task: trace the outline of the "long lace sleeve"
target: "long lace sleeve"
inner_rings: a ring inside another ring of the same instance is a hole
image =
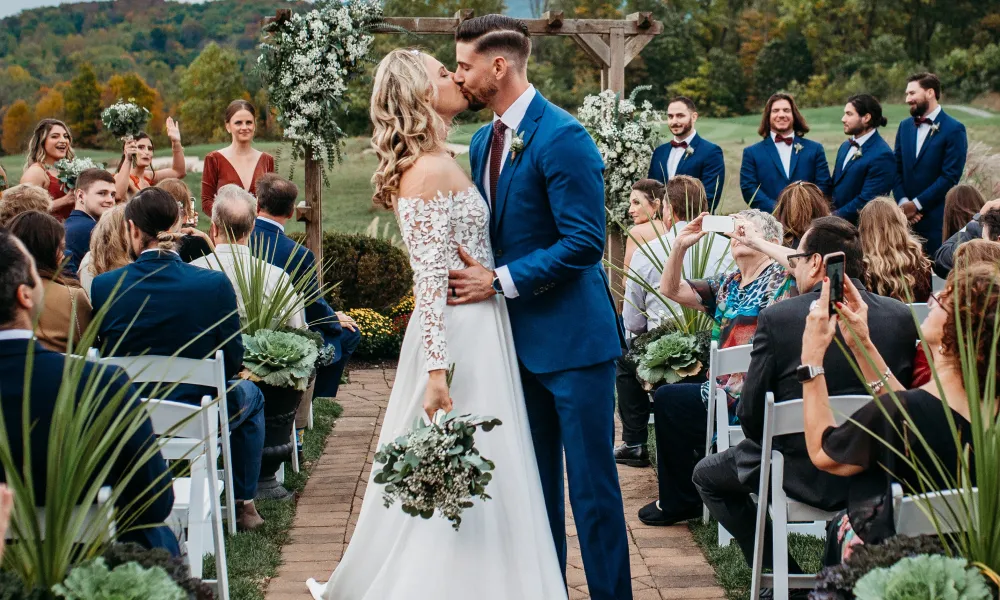
[[[414,275],[415,316],[419,315],[419,322],[428,371],[448,368],[448,356],[445,336],[444,313],[447,297],[448,277],[449,211],[451,198],[440,194],[431,200],[401,198],[396,202],[402,236],[409,251],[411,265]]]

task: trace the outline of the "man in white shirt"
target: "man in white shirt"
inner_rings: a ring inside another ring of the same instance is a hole
[[[287,307],[276,313],[272,322],[262,326],[305,328],[304,305],[291,280],[283,270],[253,255],[249,243],[256,219],[256,198],[234,183],[218,189],[213,206],[210,233],[215,245],[214,254],[201,257],[190,263],[195,266],[224,272],[231,281],[237,297],[240,315],[243,320],[247,319],[246,300],[243,296],[242,288],[252,288],[260,278],[264,278],[263,301],[280,303]],[[261,299],[253,299],[255,303]]]

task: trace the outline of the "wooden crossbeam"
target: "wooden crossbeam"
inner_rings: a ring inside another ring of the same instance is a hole
[[[623,35],[656,35],[663,32],[662,23],[654,20],[645,13],[636,13],[636,18],[621,20],[599,19],[564,19],[554,13],[549,13],[548,18],[523,20],[531,35],[552,35],[609,34],[612,28],[621,28]],[[402,28],[412,33],[421,34],[454,34],[459,24],[466,18],[456,17],[386,17],[384,20],[387,24]]]
[[[572,37],[576,43],[594,60],[603,67],[607,67],[611,65],[610,50],[608,45],[599,34],[578,34]]]

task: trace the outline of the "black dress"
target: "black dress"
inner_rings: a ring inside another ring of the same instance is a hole
[[[864,406],[852,415],[852,420],[824,431],[822,447],[825,453],[837,463],[861,466],[866,470],[849,478],[848,509],[846,515],[850,530],[865,543],[877,543],[895,534],[891,500],[891,483],[900,483],[907,494],[916,491],[934,491],[951,488],[961,471],[959,456],[947,416],[949,412],[963,448],[972,443],[971,425],[963,416],[953,410],[942,400],[921,389],[896,392],[899,402],[908,414],[908,419],[890,394],[886,394]],[[842,556],[841,544],[845,541],[843,518],[834,519],[827,543],[827,564],[838,564]],[[932,475],[933,487],[925,490],[921,479],[907,461],[915,462]],[[951,477],[950,482],[937,471],[929,451],[934,454]],[[901,459],[887,444],[905,455],[908,460]],[[971,469],[970,475],[974,480],[975,470]]]
[[[189,263],[199,258],[212,254],[212,250],[208,243],[201,237],[187,234],[178,240],[177,251],[184,263]]]

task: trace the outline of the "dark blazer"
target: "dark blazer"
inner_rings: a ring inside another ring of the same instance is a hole
[[[0,341],[0,405],[7,428],[8,441],[14,463],[23,463],[24,432],[22,428],[23,401],[26,391],[30,389],[29,418],[34,424],[29,443],[34,491],[37,501],[44,503],[46,491],[49,430],[67,359],[65,355],[47,350],[36,342],[23,339]],[[135,515],[136,519],[130,526],[162,525],[128,532],[123,537],[149,548],[164,548],[178,556],[179,550],[176,539],[168,528],[161,524],[169,517],[174,501],[171,478],[168,473],[165,459],[158,453],[138,469],[120,497],[119,510],[137,499],[136,506],[143,506],[150,495],[156,496],[148,506]],[[124,388],[131,407],[139,400],[123,370],[102,368],[93,363],[84,363],[81,382],[77,390],[78,397],[84,393],[85,387],[105,391],[107,399],[113,397]],[[154,438],[152,423],[147,418],[127,442],[116,463],[112,466],[107,484],[114,486],[132,466],[131,461],[146,449]],[[29,386],[25,386],[25,369],[30,343],[34,348],[33,364]],[[155,482],[148,495],[143,494]],[[6,480],[0,470],[0,481]]]
[[[849,140],[844,142],[838,151],[834,169],[832,195],[834,214],[856,224],[860,210],[875,197],[887,195],[891,192],[895,178],[895,158],[892,150],[876,130],[862,145],[860,158],[856,155],[845,167],[843,165],[851,146]]]
[[[795,135],[789,170],[791,176],[786,176],[778,151],[769,133],[763,140],[744,149],[740,173],[740,186],[744,200],[751,207],[770,213],[774,210],[778,196],[785,187],[796,181],[806,181],[816,184],[825,195],[829,195],[831,188],[831,177],[823,146],[816,142]],[[801,145],[801,150],[795,152],[794,145]]]
[[[709,209],[714,212],[721,197],[724,188],[725,170],[725,165],[723,153],[720,147],[696,134],[688,146],[693,152],[689,155],[684,155],[677,166],[676,175],[687,175],[700,180],[705,188]],[[649,170],[648,177],[665,183],[669,180],[667,165],[672,146],[667,143],[655,148]]]
[[[737,454],[756,454],[758,461],[764,425],[765,393],[774,392],[776,402],[802,398],[802,387],[796,376],[796,369],[801,363],[802,332],[812,302],[818,299],[820,286],[816,286],[812,291],[783,301],[761,311],[753,341],[751,360],[737,410],[737,416],[747,438],[737,446]],[[915,324],[907,305],[891,298],[875,295],[864,290],[860,281],[853,280],[869,308],[868,321],[872,340],[897,379],[905,384],[911,381],[918,337]],[[783,452],[785,459],[785,488],[790,496],[820,508],[831,510],[845,506],[847,489],[844,479],[818,470],[811,464],[802,433],[775,439],[775,447]],[[830,395],[866,394],[865,382],[859,380],[843,352],[832,342],[824,358],[827,385]],[[747,462],[742,456],[737,462]]]
[[[83,258],[89,250],[89,244],[92,232],[96,224],[96,220],[84,211],[74,209],[64,222],[65,233],[66,253],[69,260],[64,268],[65,272],[76,279],[80,264]]]
[[[972,220],[964,227],[942,243],[940,247],[934,255],[934,262],[933,269],[936,274],[943,279],[947,278],[954,266],[954,255],[962,244],[972,240],[982,238],[982,227],[979,221],[981,214],[977,213]]]
[[[915,156],[917,129],[912,117],[901,121],[895,140],[896,177],[894,196],[898,200],[916,198],[920,202],[923,218],[913,226],[914,232],[926,239],[925,250],[932,257],[941,244],[946,193],[958,183],[963,174],[967,156],[968,142],[965,126],[941,110],[934,124],[939,128],[937,132],[928,132],[919,156]]]
[[[251,238],[250,245],[267,257],[268,262],[284,270],[294,278],[298,272],[304,273],[316,266],[315,257],[312,251],[288,237],[282,229],[271,223],[257,218]],[[342,328],[337,319],[334,310],[322,296],[305,307],[306,318],[309,328],[322,334],[326,342],[336,347],[336,361],[341,357],[341,338]],[[314,294],[318,287],[318,281],[314,271],[306,290],[306,294]]]
[[[241,367],[244,353],[235,291],[225,273],[185,264],[175,252],[144,252],[134,263],[98,276],[93,280],[91,300],[96,314],[107,304],[112,304],[100,324],[98,334],[102,356],[125,356],[146,354],[201,359],[211,357],[220,347],[224,352],[226,379],[234,379]],[[199,403],[204,392],[195,386],[181,385],[169,397],[181,401]]]

